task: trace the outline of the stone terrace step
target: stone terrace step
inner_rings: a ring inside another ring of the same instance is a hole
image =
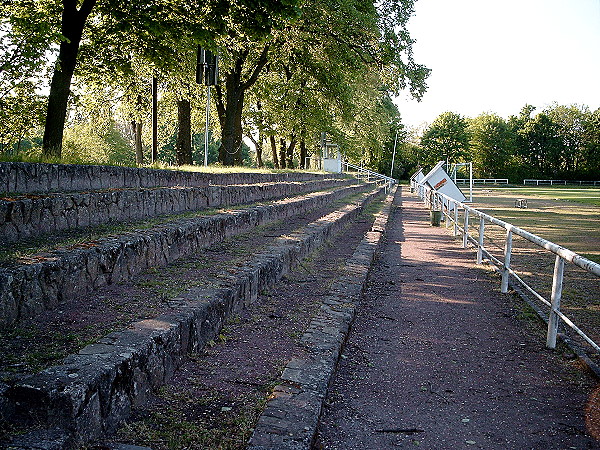
[[[289,235],[277,238],[269,248],[254,256],[253,261],[233,276],[226,288],[193,288],[171,302],[172,312],[149,320],[143,320],[120,332],[112,333],[94,344],[89,345],[76,354],[65,359],[64,363],[28,377],[11,386],[0,386],[0,411],[5,418],[42,427],[42,431],[21,437],[10,443],[13,448],[27,448],[28,444],[44,445],[44,436],[49,436],[61,448],[67,448],[96,439],[104,432],[112,432],[129,413],[132,405],[142,402],[151,389],[155,389],[168,381],[177,367],[189,352],[196,352],[217,335],[224,321],[231,312],[256,299],[258,292],[270,286],[289,270],[300,259],[322,244],[330,235],[340,230],[349,221],[358,216],[364,206],[384,189],[380,187],[363,196],[362,201],[349,204]]]
[[[364,185],[356,185],[325,192],[319,192],[274,202],[268,205],[251,207],[219,214],[182,219],[160,225],[147,230],[133,232],[39,255],[0,268],[0,328],[12,325],[56,306],[67,296],[82,295],[100,286],[129,279],[149,267],[160,267],[183,256],[234,234],[306,211],[368,188]]]
[[[42,195],[25,195],[0,198],[0,242],[11,243],[41,234],[117,222],[146,219],[164,214],[174,214],[206,208],[244,204],[276,199],[355,183],[351,178],[322,178],[304,182],[267,183],[234,185],[210,185],[199,187],[178,187],[119,189],[76,193],[72,192]]]
[[[344,175],[336,175],[305,172],[281,173],[207,173],[108,166],[52,164],[0,162],[0,193],[38,193],[80,191],[107,189],[170,187],[176,186],[197,187],[213,184],[250,184],[270,182],[300,182],[335,177],[344,178]]]

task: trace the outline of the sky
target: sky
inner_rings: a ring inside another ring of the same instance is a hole
[[[428,89],[420,103],[404,94],[395,99],[405,125],[416,128],[432,122],[441,112],[452,111],[471,118],[485,112],[495,113],[505,118],[517,114],[525,104],[531,104],[540,110],[556,102],[560,104],[583,104],[594,110],[600,107],[600,0],[418,0],[415,4],[415,13],[407,25],[411,36],[416,42],[413,46],[415,61],[426,66],[432,70],[427,82]]]

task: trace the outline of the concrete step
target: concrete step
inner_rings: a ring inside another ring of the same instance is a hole
[[[138,230],[40,254],[29,256],[5,264],[0,269],[0,329],[11,326],[57,306],[65,298],[84,294],[104,285],[127,280],[150,267],[161,267],[181,257],[212,244],[228,236],[308,210],[367,189],[367,185],[353,185],[323,192],[318,192],[277,201],[265,205],[253,206],[212,215],[202,215],[160,224],[149,229]]]
[[[11,194],[62,192],[75,192],[106,189],[146,188],[159,187],[198,187],[210,185],[229,185],[277,182],[301,182],[336,177],[343,178],[347,176],[318,173],[302,172],[254,173],[250,172],[230,173],[211,173],[108,166],[57,164],[0,162],[0,193]]]
[[[248,450],[292,450],[313,448],[314,440],[323,403],[327,396],[327,392],[356,313],[356,305],[360,299],[377,249],[385,232],[396,188],[394,188],[372,226],[345,265],[343,275],[333,283],[318,312],[312,319],[308,328],[302,336],[302,342],[305,352],[304,356],[292,359],[287,365],[283,373],[255,427],[248,446]]]
[[[230,206],[272,200],[300,194],[349,185],[357,182],[350,178],[320,178],[320,179],[301,182],[290,181],[286,182],[225,185],[208,185],[197,187],[120,188],[95,191],[42,194],[33,194],[6,196],[0,198],[0,242],[7,244],[16,242],[45,234],[111,223],[146,219],[165,214],[174,214],[210,208]]]
[[[0,404],[3,417],[40,428],[66,448],[98,438],[102,433],[113,431],[128,414],[132,406],[143,401],[149,392],[167,382],[181,361],[191,352],[196,352],[217,335],[224,321],[230,313],[256,298],[258,292],[274,283],[300,259],[322,244],[327,237],[339,230],[349,221],[358,216],[365,205],[383,190],[376,188],[353,202],[307,225],[296,232],[275,239],[272,245],[253,256],[252,260],[231,275],[227,284],[219,287],[192,288],[170,302],[171,312],[154,318],[138,322],[122,331],[112,333],[95,343],[87,346],[78,353],[65,359],[62,365],[53,367],[1,388]],[[24,448],[31,439],[40,440],[42,435],[39,430],[33,435],[25,435],[10,443],[15,448]]]

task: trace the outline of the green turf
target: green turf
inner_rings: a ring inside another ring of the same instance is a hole
[[[595,261],[600,261],[600,188],[546,187],[481,187],[474,190],[473,206],[486,212],[500,219],[522,228],[543,238],[570,249]],[[516,198],[525,198],[528,202],[528,208],[523,209],[514,207]]]
[[[547,186],[542,187],[526,186],[521,187],[497,187],[477,188],[474,191],[480,192],[485,190],[513,195],[520,198],[531,197],[541,198],[551,200],[562,200],[590,205],[600,206],[600,187],[585,187],[555,186],[551,187]]]

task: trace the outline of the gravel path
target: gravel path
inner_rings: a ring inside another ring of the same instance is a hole
[[[483,269],[474,267],[474,252],[460,248],[460,243],[442,228],[429,227],[427,210],[406,190],[396,196],[394,212],[380,256],[375,266],[324,408],[316,447],[326,449],[382,449],[399,447],[437,449],[569,449],[600,448],[600,443],[589,434],[598,436],[599,413],[597,381],[583,373],[568,351],[553,352],[545,348],[542,325],[529,318],[519,299],[500,294],[498,280]]]

